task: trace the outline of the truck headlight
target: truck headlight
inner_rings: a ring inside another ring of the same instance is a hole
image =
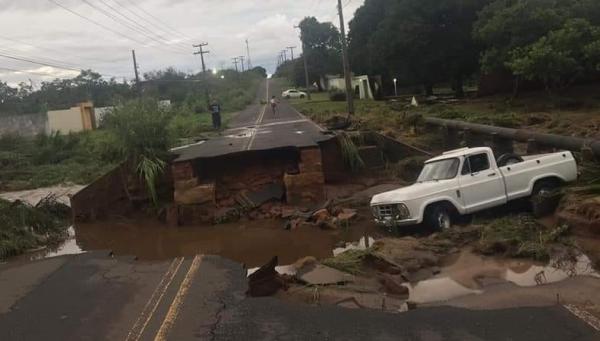
[[[396,210],[397,208],[397,219],[402,220],[410,218],[410,212],[408,208],[405,204],[398,204]]]

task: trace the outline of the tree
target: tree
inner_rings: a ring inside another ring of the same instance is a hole
[[[301,32],[301,40],[303,44],[303,52],[306,56],[309,67],[309,79],[310,83],[316,83],[320,85],[320,78],[328,74],[340,74],[342,71],[341,47],[340,34],[336,27],[331,22],[326,22],[320,23],[315,17],[307,17],[301,21],[299,25]],[[303,84],[304,76],[298,77],[302,73],[297,71],[302,70],[301,59],[297,59],[293,66],[296,84]]]
[[[384,0],[366,0],[363,6],[357,9],[353,19],[349,22],[348,47],[349,58],[354,71],[361,74],[375,75],[381,73],[383,68],[379,65],[374,64],[372,56],[374,51],[370,43],[370,39],[386,15],[388,7],[389,9],[392,2]]]
[[[507,67],[517,76],[530,80],[540,79],[548,91],[561,89],[571,84],[589,71],[597,71],[600,64],[600,43],[600,27],[593,26],[585,19],[569,19],[561,28],[550,32],[533,43],[524,47],[515,49],[506,63]]]
[[[373,69],[383,73],[388,80],[398,77],[405,84],[423,84],[428,95],[432,94],[433,84],[452,79],[457,95],[462,96],[462,82],[465,76],[469,76],[477,70],[478,47],[471,38],[472,26],[477,18],[477,12],[487,4],[488,0],[395,0],[392,4],[381,5],[386,16],[376,25],[376,30],[368,40],[370,52],[368,64],[376,65]],[[370,16],[372,21],[378,19],[369,11],[359,10],[355,19],[358,23],[363,20],[362,16]],[[365,37],[351,31],[354,40],[366,41]],[[350,51],[353,56],[361,55],[355,51]],[[354,49],[364,48],[353,44]],[[361,31],[368,35],[368,28]]]

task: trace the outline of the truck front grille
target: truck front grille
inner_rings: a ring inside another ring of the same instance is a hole
[[[378,218],[384,218],[391,217],[393,216],[394,206],[392,205],[379,205],[381,206],[376,206],[375,211]]]

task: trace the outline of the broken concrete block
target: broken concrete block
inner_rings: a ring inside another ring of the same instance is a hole
[[[316,264],[312,266],[306,266],[298,271],[295,276],[299,280],[310,285],[329,285],[342,284],[350,282],[354,279],[352,275],[347,274],[335,269],[325,266],[321,264]]]
[[[174,197],[175,203],[179,204],[188,205],[195,204],[214,203],[216,202],[215,191],[215,183],[205,184],[199,185],[195,187],[187,189],[175,190]]]
[[[391,276],[387,274],[381,274],[378,279],[379,282],[382,286],[385,293],[392,295],[401,296],[405,297],[409,295],[409,290],[407,287],[400,284]]]
[[[182,162],[174,163],[171,165],[171,169],[174,181],[189,180],[193,178],[194,178],[195,174],[194,173],[194,169],[192,163],[188,161],[189,162]]]
[[[278,258],[276,256],[266,264],[262,266],[248,277],[248,286],[249,288],[247,294],[252,297],[259,297],[270,296],[276,293],[279,289],[286,288],[286,284],[282,277],[278,273],[275,268],[278,264]]]
[[[325,221],[329,219],[331,217],[327,209],[324,208],[324,209],[317,210],[317,211],[313,213],[312,218],[315,221]]]
[[[198,186],[198,179],[194,177],[194,178],[183,180],[178,180],[174,181],[174,188],[177,190],[186,190]]]

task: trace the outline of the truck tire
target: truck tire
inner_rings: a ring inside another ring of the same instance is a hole
[[[557,181],[547,180],[543,180],[536,183],[534,186],[530,200],[533,215],[537,218],[541,218],[553,214],[558,206],[560,199],[560,193],[556,190],[561,186]]]
[[[516,154],[510,153],[509,153],[501,155],[497,160],[497,163],[498,167],[502,167],[507,166],[513,164],[519,163],[524,161],[524,159],[520,156]]]
[[[424,222],[425,226],[429,229],[433,231],[440,231],[445,230],[451,228],[452,224],[452,215],[450,210],[444,205],[436,205],[427,209],[425,213]]]

